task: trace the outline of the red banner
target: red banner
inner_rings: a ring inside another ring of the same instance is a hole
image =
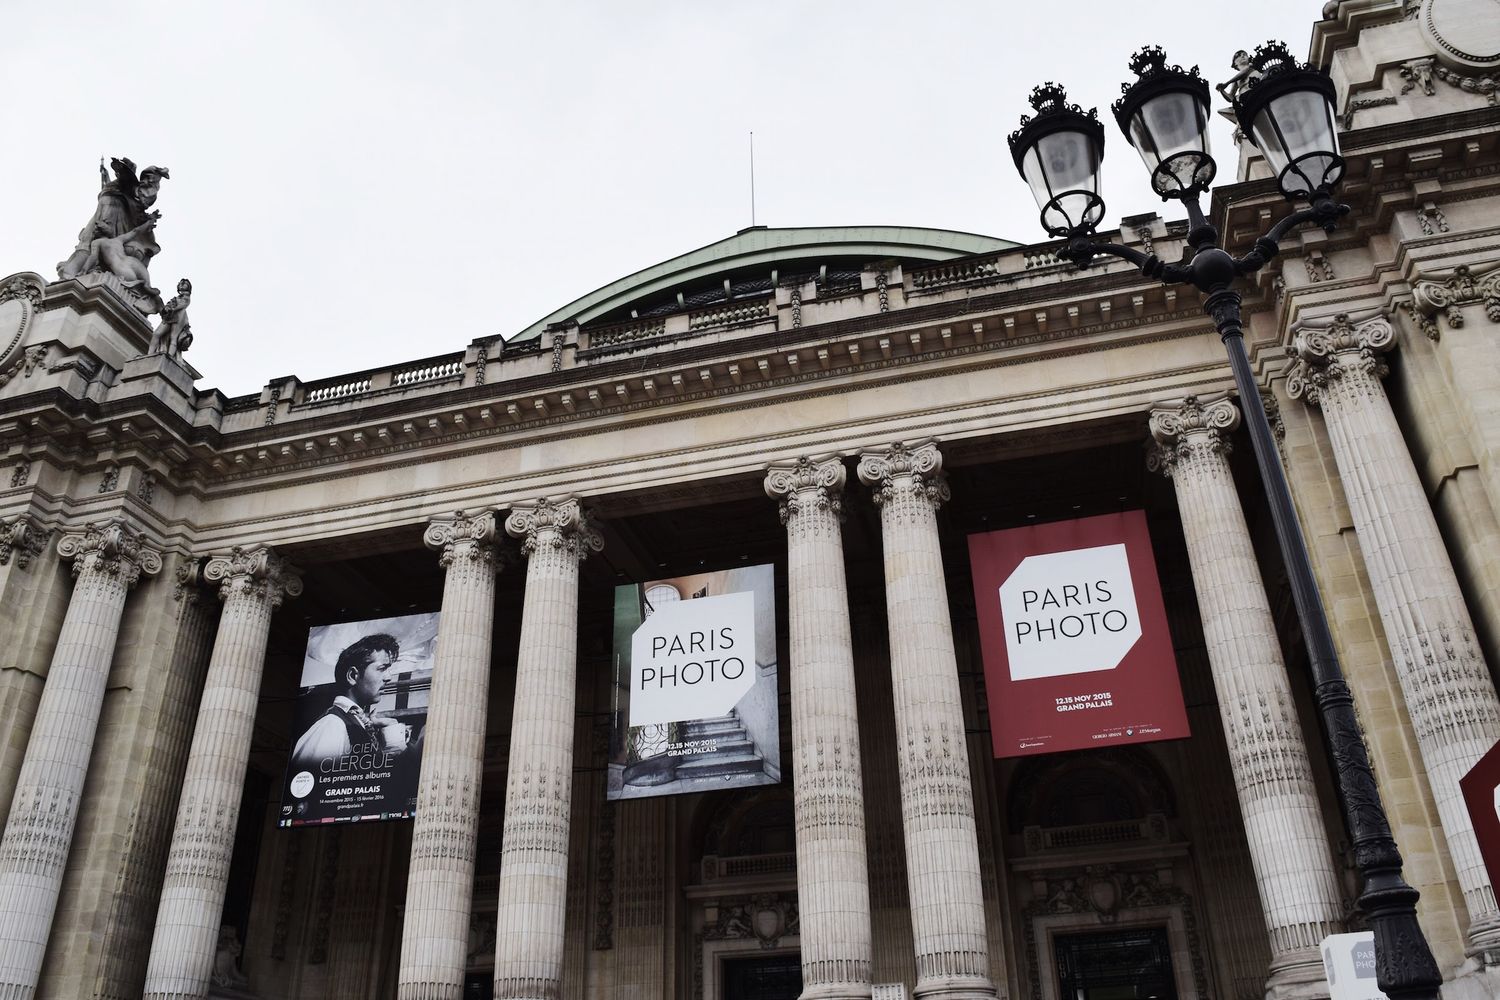
[[[995,756],[1001,758],[1188,737],[1189,732],[1172,645],[1144,513],[1139,510],[972,535],[969,542]]]

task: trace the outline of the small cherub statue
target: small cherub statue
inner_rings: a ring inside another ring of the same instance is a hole
[[[187,311],[191,301],[192,285],[188,279],[184,278],[177,285],[177,294],[160,309],[161,321],[154,332],[148,354],[165,353],[179,361],[182,355],[191,345],[193,337],[189,323]]]
[[[1244,49],[1236,51],[1232,59],[1232,66],[1237,72],[1228,80],[1215,86],[1218,91],[1228,102],[1235,102],[1244,89],[1262,77],[1263,73],[1253,66],[1249,53]]]

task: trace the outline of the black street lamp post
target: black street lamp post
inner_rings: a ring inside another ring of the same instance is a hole
[[[1084,269],[1099,255],[1119,256],[1138,266],[1145,276],[1197,288],[1226,348],[1307,646],[1316,697],[1331,748],[1344,811],[1363,882],[1359,905],[1375,935],[1378,986],[1393,1000],[1437,997],[1442,978],[1415,915],[1418,892],[1403,880],[1401,859],[1372,772],[1350,692],[1341,669],[1267,416],[1244,346],[1240,294],[1233,287],[1236,278],[1258,271],[1278,254],[1280,240],[1295,227],[1312,222],[1331,232],[1349,208],[1332,197],[1344,171],[1333,118],[1334,86],[1326,74],[1298,63],[1281,42],[1258,47],[1232,105],[1243,131],[1263,153],[1287,199],[1307,203],[1280,220],[1240,258],[1221,248],[1219,231],[1205,219],[1198,200],[1217,172],[1208,144],[1209,87],[1198,71],[1167,65],[1161,48],[1144,48],[1130,61],[1137,78],[1112,108],[1123,132],[1151,171],[1153,189],[1164,199],[1182,201],[1191,223],[1183,258],[1174,264],[1123,245],[1096,241],[1093,234],[1105,211],[1098,189],[1105,132],[1096,112],[1067,104],[1064,90],[1051,82],[1032,91],[1034,111],[1009,138],[1016,165],[1034,193],[1047,233],[1067,241],[1056,254]]]

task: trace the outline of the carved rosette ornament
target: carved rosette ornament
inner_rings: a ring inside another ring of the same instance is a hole
[[[424,533],[424,544],[436,551],[446,571],[410,857],[398,990],[399,1000],[440,1000],[461,995],[470,954],[472,903],[487,714],[496,579],[498,526],[494,512],[458,513],[433,518]]]
[[[1155,444],[1148,457],[1148,468],[1173,478],[1179,464],[1193,465],[1195,461],[1211,463],[1214,456],[1227,456],[1232,446],[1230,435],[1240,424],[1240,413],[1225,393],[1207,397],[1187,396],[1178,406],[1153,409],[1149,422],[1150,432]]]
[[[30,997],[37,984],[70,847],[127,594],[143,572],[151,576],[161,570],[161,554],[141,535],[116,518],[63,534],[58,545],[59,555],[74,561],[75,582],[37,709],[0,846],[0,996]]]
[[[272,616],[286,597],[296,597],[304,590],[299,571],[268,546],[235,546],[228,554],[210,557],[201,571],[206,584],[217,585],[223,604],[181,789],[149,959],[144,995],[154,1000],[205,995],[210,984],[243,785],[244,763],[249,753]]]
[[[602,549],[603,542],[578,499],[542,500],[515,507],[505,521],[506,532],[521,539],[528,559],[515,688],[515,700],[504,810],[504,825],[496,923],[494,995],[498,1000],[560,996],[567,892],[568,855],[576,696],[579,562],[590,552]]]
[[[1210,664],[1273,957],[1271,988],[1315,980],[1321,975],[1320,941],[1340,928],[1340,895],[1302,735],[1273,620],[1228,460],[1230,435],[1240,422],[1239,410],[1225,395],[1194,397],[1152,410],[1149,425],[1155,448],[1147,463],[1171,478],[1177,497]]]
[[[835,457],[819,460],[806,458],[770,465],[764,484],[768,496],[780,500],[781,517],[788,530],[787,570],[791,700],[798,893],[802,902],[801,950],[805,995],[829,999],[869,997],[872,960],[871,927],[859,731],[852,640],[840,525],[840,494],[847,475],[842,461]],[[757,915],[751,922],[756,927],[767,918]]]
[[[1500,702],[1428,497],[1379,378],[1386,371],[1382,355],[1394,345],[1394,328],[1383,315],[1356,322],[1343,313],[1327,325],[1304,325],[1292,341],[1297,363],[1287,382],[1290,394],[1320,406],[1378,610],[1470,919],[1469,942],[1474,950],[1500,950],[1500,913],[1457,782],[1500,737]]]
[[[881,515],[893,698],[918,996],[934,993],[953,1000],[995,996],[990,967],[966,733],[936,517],[937,509],[949,496],[936,443],[928,440],[862,453],[858,466],[859,480],[872,487]]]
[[[14,557],[17,569],[26,570],[34,558],[44,552],[52,534],[52,529],[42,526],[39,521],[27,514],[22,514],[8,524],[0,525],[0,566],[9,564]]]

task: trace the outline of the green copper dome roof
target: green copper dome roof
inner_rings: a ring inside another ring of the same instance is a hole
[[[512,343],[536,339],[545,327],[564,322],[587,323],[603,318],[628,318],[636,311],[659,311],[674,295],[722,283],[732,275],[761,271],[768,280],[774,271],[784,276],[812,271],[831,262],[870,261],[890,258],[906,262],[936,262],[1018,246],[1012,241],[969,233],[917,227],[877,226],[770,228],[761,226],[742,230],[735,235],[620,278],[552,312],[510,339]]]

